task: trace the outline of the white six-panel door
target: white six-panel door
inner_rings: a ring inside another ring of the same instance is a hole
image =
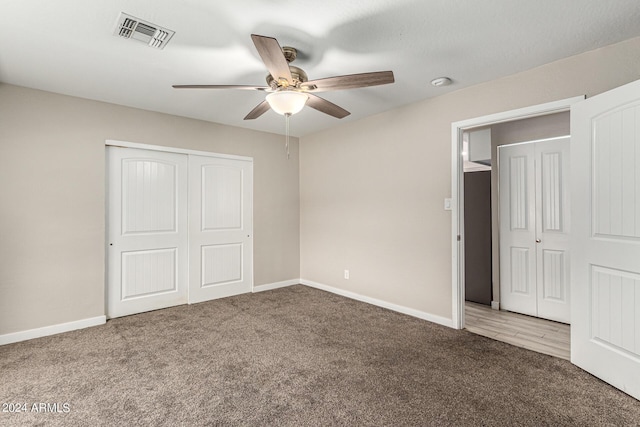
[[[640,80],[575,104],[571,112],[572,154],[572,223],[573,229],[572,252],[572,301],[571,356],[572,362],[640,400]]]
[[[501,285],[500,300],[503,309],[566,323],[570,323],[569,261],[570,211],[567,173],[569,164],[569,137],[565,137],[499,147],[500,170],[499,174],[500,204],[500,271]]]
[[[252,274],[251,270],[252,258],[252,162],[189,155],[190,223],[189,245],[190,249],[190,271],[189,302],[197,302],[249,292],[252,286]]]
[[[108,263],[107,286],[107,315],[111,318],[187,303],[188,252],[187,235],[188,231],[187,202],[187,155],[114,147],[108,147],[108,222],[107,251]]]

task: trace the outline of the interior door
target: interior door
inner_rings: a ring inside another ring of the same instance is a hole
[[[190,251],[189,302],[192,303],[244,293],[250,292],[253,284],[252,269],[252,206],[253,170],[251,162],[242,160],[195,156],[189,156],[190,225],[189,244]]]
[[[187,211],[187,157],[183,155],[118,147],[108,147],[108,225],[107,248],[107,316],[112,318],[187,303],[188,250],[187,231],[188,222]]]
[[[498,147],[499,165],[499,233],[500,259],[500,304],[503,309],[537,317],[536,263],[535,184],[535,170],[534,163],[535,153],[533,144],[516,144]]]
[[[570,211],[569,188],[570,137],[564,137],[534,142],[536,165],[536,250],[537,316],[543,318],[570,324]]]
[[[572,301],[571,362],[640,400],[640,80],[575,104],[571,111],[572,154],[571,165],[572,241],[571,247]]]

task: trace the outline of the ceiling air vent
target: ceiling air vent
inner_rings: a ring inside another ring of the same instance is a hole
[[[172,37],[174,35],[174,31],[156,25],[142,20],[121,12],[113,35],[136,40],[146,43],[148,46],[162,50]]]

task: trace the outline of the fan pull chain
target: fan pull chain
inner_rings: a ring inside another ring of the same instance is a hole
[[[285,116],[286,126],[286,134],[285,147],[286,151],[287,159],[290,159],[289,142],[290,137],[289,132],[289,122],[291,114],[286,112]]]

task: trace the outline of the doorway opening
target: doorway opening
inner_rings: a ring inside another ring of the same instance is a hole
[[[463,162],[465,274],[465,329],[478,334],[563,358],[569,359],[569,272],[568,240],[569,220],[568,187],[569,140],[570,126],[569,111],[470,129],[463,133]],[[543,318],[565,323],[547,322]]]
[[[569,107],[585,97],[577,97],[555,102],[458,122],[452,124],[452,193],[454,204],[452,220],[453,258],[453,326],[461,329],[465,327],[465,312],[469,306],[469,321],[494,322],[499,326],[505,321],[515,322],[514,318],[486,319],[481,310],[488,309],[485,314],[505,314],[498,311],[500,307],[500,280],[498,236],[498,205],[497,192],[498,174],[496,158],[498,146],[569,134]],[[464,204],[468,201],[473,204],[477,194],[465,196],[465,191],[478,191],[471,187],[465,188],[465,181],[484,181],[482,192],[490,197],[490,225],[485,212],[484,216],[484,241],[479,245],[484,252],[471,253],[479,241],[472,243],[466,237],[477,236],[478,231],[468,227],[474,227],[472,219],[466,218],[474,211]],[[476,283],[484,283],[482,291],[472,288]],[[478,281],[474,276],[479,271],[485,276]],[[491,178],[481,178],[481,173],[490,174]],[[485,147],[473,147],[474,141]],[[481,301],[476,300],[478,291],[481,296]],[[524,323],[528,328],[527,320],[525,315]],[[475,168],[478,164],[485,168]],[[485,252],[490,247],[490,255]],[[492,289],[486,288],[488,282]],[[467,302],[467,292],[470,298]],[[511,331],[513,335],[519,333]],[[479,267],[478,260],[482,263]]]

